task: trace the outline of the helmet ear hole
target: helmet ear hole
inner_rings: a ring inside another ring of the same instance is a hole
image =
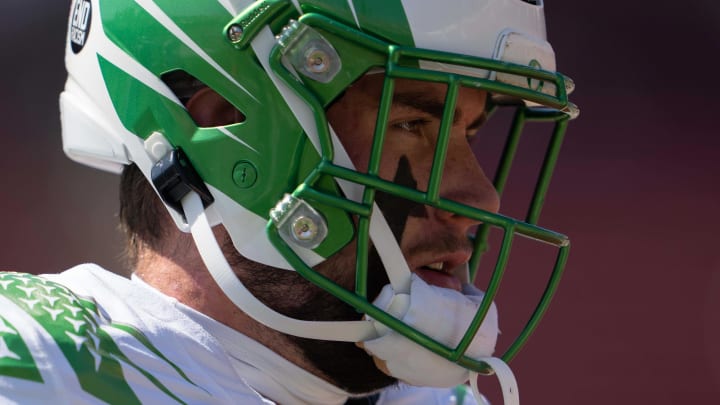
[[[212,127],[225,126],[240,123],[245,121],[245,115],[238,110],[228,101],[209,87],[204,87],[193,95],[187,103],[186,107],[190,115],[199,127]]]
[[[224,126],[245,122],[246,115],[239,111],[235,106],[222,96],[201,81],[184,71],[180,70],[176,70],[162,75],[161,79],[171,90],[187,109],[191,117],[198,127],[205,128]]]

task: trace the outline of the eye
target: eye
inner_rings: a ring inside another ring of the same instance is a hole
[[[431,122],[426,119],[414,119],[412,120],[406,120],[398,122],[391,124],[393,128],[412,133],[418,135],[422,135],[424,128]]]

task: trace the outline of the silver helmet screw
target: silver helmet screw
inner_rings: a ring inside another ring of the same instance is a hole
[[[238,24],[233,24],[228,28],[227,35],[231,42],[236,43],[240,41],[242,37],[243,33],[243,28]]]
[[[330,59],[327,53],[321,49],[315,48],[310,48],[306,53],[306,67],[310,72],[315,73],[323,73],[327,72],[330,68]]]
[[[300,216],[294,220],[292,224],[292,234],[295,239],[301,242],[305,242],[312,241],[318,234],[318,226],[314,220],[306,216]]]
[[[573,80],[568,77],[564,77],[565,81],[566,93],[568,94],[572,93],[575,89],[575,84]]]

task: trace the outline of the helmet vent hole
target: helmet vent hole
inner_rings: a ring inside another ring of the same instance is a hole
[[[196,125],[205,128],[227,126],[244,122],[247,116],[241,112],[229,101],[220,94],[195,77],[182,70],[175,70],[162,75],[161,78],[186,108]]]

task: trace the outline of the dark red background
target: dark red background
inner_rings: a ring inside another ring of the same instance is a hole
[[[578,86],[574,100],[582,108],[582,117],[571,125],[540,224],[571,235],[573,247],[565,279],[549,312],[532,340],[513,364],[525,404],[715,404],[720,394],[720,251],[719,133],[715,119],[719,112],[720,6],[712,0],[681,2],[643,0],[594,2],[563,0],[547,0],[548,33],[558,56],[559,70],[574,78]],[[120,270],[121,241],[116,231],[117,177],[72,164],[61,153],[57,99],[65,77],[62,61],[67,6],[64,1],[26,2],[12,0],[0,16],[2,91],[0,109],[4,122],[0,139],[1,238],[0,268],[41,273],[59,271],[80,262],[94,261],[110,269]],[[499,300],[501,309],[529,304],[534,275],[518,271],[508,275],[508,286]],[[511,261],[511,269],[532,269],[545,253],[529,253]],[[519,157],[539,143],[531,139]],[[519,162],[518,176],[528,169]],[[505,201],[508,211],[515,205]]]

